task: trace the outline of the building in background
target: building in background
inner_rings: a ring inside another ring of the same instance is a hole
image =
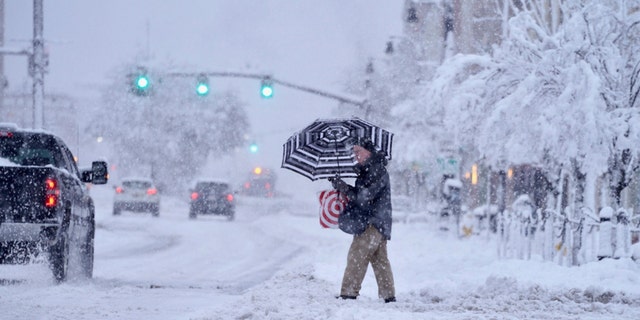
[[[472,1],[458,0],[449,1],[439,0],[406,0],[404,7],[404,33],[420,50],[419,59],[441,65],[445,58],[458,53],[469,54],[487,52],[491,52],[493,45],[500,43],[505,34],[503,27],[504,22],[504,8],[497,7],[505,1],[489,0],[476,0]]]

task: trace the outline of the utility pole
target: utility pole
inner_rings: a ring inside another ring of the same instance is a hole
[[[29,66],[33,79],[33,89],[32,93],[33,101],[33,128],[44,128],[44,76],[45,72],[44,51],[43,22],[43,0],[34,0],[33,17],[33,49],[31,57],[30,56]]]

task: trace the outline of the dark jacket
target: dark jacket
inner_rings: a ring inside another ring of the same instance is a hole
[[[387,161],[382,154],[376,153],[372,153],[371,157],[362,165],[357,164],[355,168],[358,175],[355,182],[355,186],[351,186],[339,179],[334,182],[334,187],[340,191],[346,194],[349,199],[346,210],[348,212],[356,212],[367,217],[368,223],[372,225],[389,241],[391,237],[392,219],[392,212],[390,182],[389,176],[386,167]]]

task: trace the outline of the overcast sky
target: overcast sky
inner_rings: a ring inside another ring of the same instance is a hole
[[[50,57],[50,72],[47,76],[46,88],[48,92],[63,92],[72,95],[95,95],[94,85],[101,83],[108,71],[138,55],[149,53],[159,60],[171,59],[177,64],[193,65],[194,69],[211,70],[249,70],[257,72],[272,72],[276,77],[312,86],[340,88],[336,84],[348,67],[363,59],[380,55],[389,36],[400,33],[402,0],[310,1],[270,0],[255,1],[183,0],[118,0],[106,1],[84,0],[45,0],[44,32]],[[32,1],[16,0],[5,0],[6,21],[5,45],[12,47],[28,46],[33,33]],[[24,57],[6,57],[6,72],[12,89],[30,86]]]

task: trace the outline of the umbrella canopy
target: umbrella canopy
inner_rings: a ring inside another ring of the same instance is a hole
[[[382,151],[387,159],[391,159],[393,133],[356,117],[349,119],[318,119],[302,130],[292,135],[283,146],[283,154],[282,167],[286,168],[303,175],[312,180],[335,177],[337,175],[344,177],[357,177],[354,168],[356,161],[352,151],[352,146],[357,138],[368,138],[375,144],[378,151]]]

